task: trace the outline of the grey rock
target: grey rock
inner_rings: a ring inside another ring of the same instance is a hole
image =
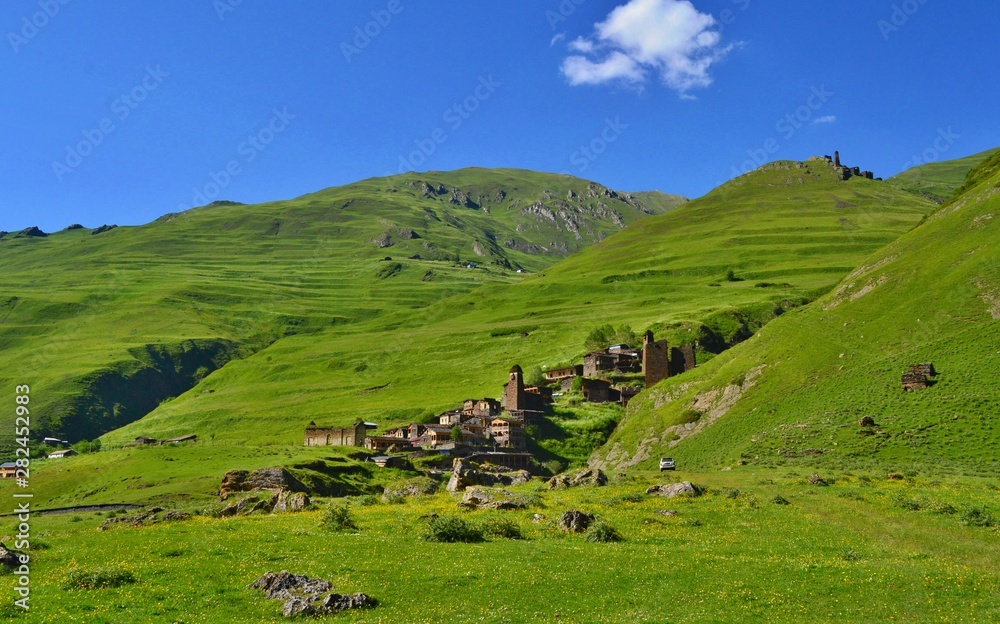
[[[453,466],[453,470],[446,489],[451,492],[462,491],[471,486],[508,486],[530,482],[531,474],[525,470],[509,471],[483,469],[478,464],[460,459],[455,459]]]
[[[594,520],[594,516],[577,510],[570,510],[563,513],[559,521],[559,527],[564,530],[572,532],[583,532],[589,527]]]
[[[667,498],[671,498],[679,496],[699,496],[699,491],[689,482],[676,483],[657,485],[651,487],[646,490],[646,494],[655,494]]]
[[[604,472],[598,469],[586,469],[573,473],[568,473],[554,476],[548,482],[548,488],[552,489],[585,486],[592,486],[597,487],[607,485],[608,479]]]
[[[223,478],[219,494],[221,500],[225,500],[235,493],[259,491],[276,491],[287,490],[293,492],[310,492],[308,488],[286,470],[282,468],[271,467],[259,469],[252,472],[241,470],[235,470],[226,473]]]
[[[527,508],[530,503],[525,497],[514,494],[510,491],[498,488],[482,488],[474,487],[467,490],[459,506],[481,509],[510,510]]]
[[[308,495],[302,492],[291,492],[283,490],[279,492],[272,511],[276,513],[283,512],[298,512],[305,511],[310,506],[310,500]]]

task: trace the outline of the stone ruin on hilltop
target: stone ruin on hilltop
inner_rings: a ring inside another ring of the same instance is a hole
[[[837,171],[841,175],[841,180],[845,181],[853,177],[860,177],[871,180],[881,181],[883,178],[875,178],[872,171],[863,171],[858,167],[849,167],[841,163],[839,151],[835,151],[833,157],[826,155],[822,157],[815,156],[809,159],[811,161],[821,160],[825,162]]]

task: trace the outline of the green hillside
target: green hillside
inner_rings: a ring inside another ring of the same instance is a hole
[[[934,162],[912,168],[897,175],[887,181],[890,185],[918,194],[938,203],[942,203],[952,198],[953,194],[963,183],[967,174],[998,151],[994,149],[985,151],[977,154],[955,160]]]
[[[593,463],[618,469],[651,465],[655,457],[672,454],[683,465],[717,469],[723,466],[793,464],[996,475],[1000,462],[996,450],[1000,444],[998,381],[1000,377],[1000,258],[996,244],[1000,198],[1000,154],[996,154],[968,176],[965,193],[940,208],[926,223],[867,259],[831,292],[812,305],[792,312],[764,328],[757,336],[683,378],[666,381],[630,405],[628,415]],[[902,392],[900,381],[909,364],[932,362],[940,374],[931,388],[911,393]],[[872,417],[876,426],[860,426],[864,417]]]
[[[38,404],[32,433],[87,440],[138,419],[161,402],[185,392],[214,371],[289,336],[298,335],[313,343],[322,331],[338,331],[420,308],[487,283],[509,284],[521,278],[515,271],[534,272],[659,210],[597,184],[569,177],[514,170],[469,169],[450,173],[411,174],[356,183],[284,201],[251,206],[226,203],[165,216],[148,225],[100,231],[77,227],[46,236],[36,230],[0,237],[0,387],[30,383]],[[9,448],[11,427],[4,425],[0,447]],[[283,366],[307,365],[295,358]]]
[[[363,322],[326,328],[322,333],[287,337],[249,358],[227,365],[188,393],[160,406],[144,419],[108,435],[104,442],[116,446],[143,434],[161,438],[196,431],[230,443],[297,443],[308,420],[338,425],[362,417],[388,427],[424,418],[473,396],[497,396],[511,364],[520,363],[526,370],[564,363],[582,355],[584,340],[591,330],[606,323],[629,324],[639,332],[650,326],[676,344],[702,337],[718,350],[779,314],[830,289],[867,256],[916,225],[934,205],[876,182],[860,179],[841,182],[826,164],[778,163],[729,184],[667,214],[645,220],[515,285],[489,284],[467,294],[450,297],[414,313],[400,311]],[[729,270],[741,281],[726,281]]]

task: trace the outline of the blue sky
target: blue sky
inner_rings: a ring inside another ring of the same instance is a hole
[[[625,191],[654,189],[696,197],[757,163],[840,151],[845,162],[889,177],[917,160],[961,157],[1000,145],[1000,116],[996,115],[999,80],[993,50],[1000,3],[937,0],[810,2],[798,0],[552,0],[497,2],[387,0],[267,2],[263,0],[182,0],[118,3],[75,0],[7,0],[0,9],[0,130],[0,231],[37,225],[50,232],[74,223],[132,225],[215,198],[251,202],[282,199],[403,169],[446,170],[470,166],[523,168],[570,173]]]

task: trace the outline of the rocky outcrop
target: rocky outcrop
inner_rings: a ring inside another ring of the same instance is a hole
[[[595,519],[594,516],[577,510],[568,510],[561,515],[559,522],[559,527],[566,531],[578,533],[586,531]]]
[[[478,509],[510,510],[526,508],[531,504],[526,498],[501,488],[482,488],[474,487],[467,490],[459,506]]]
[[[607,477],[604,472],[598,469],[587,469],[573,473],[566,473],[552,477],[547,483],[549,489],[566,488],[571,487],[588,486],[597,487],[606,485],[608,481]]]
[[[383,492],[382,499],[384,501],[406,497],[415,497],[434,494],[438,490],[439,486],[438,482],[428,477],[420,477],[406,481],[386,485]]]
[[[292,492],[285,490],[279,492],[272,510],[273,513],[292,512],[299,512],[307,510],[310,505],[310,499],[308,495],[302,492]]]
[[[488,469],[473,462],[457,458],[454,463],[452,475],[446,489],[451,492],[462,491],[471,486],[509,486],[528,482],[531,478],[531,474],[525,470],[512,471],[500,468]]]
[[[319,615],[346,610],[373,607],[377,605],[377,601],[363,593],[345,595],[334,593],[332,584],[328,581],[282,571],[276,574],[268,572],[247,587],[261,590],[268,599],[284,601],[282,612],[285,617]]]
[[[189,519],[191,515],[190,513],[177,511],[168,511],[164,512],[164,508],[156,507],[135,515],[115,517],[106,519],[99,527],[100,532],[119,526],[136,527],[145,526],[170,521],[181,521]]]
[[[27,556],[27,554],[21,551],[8,548],[0,541],[0,566],[2,566],[12,570],[17,568],[22,564],[20,558],[22,556]]]
[[[227,472],[223,477],[219,493],[220,500],[225,500],[235,493],[242,492],[271,491],[276,493],[282,490],[286,490],[290,492],[303,492],[308,493],[309,489],[285,469],[273,467],[259,469],[252,472],[244,470],[236,470]]]
[[[657,485],[652,486],[646,490],[646,494],[653,494],[667,498],[671,498],[681,496],[689,496],[694,497],[700,495],[701,490],[689,482],[676,483]]]
[[[49,234],[41,230],[37,227],[33,226],[20,231],[15,236],[15,238],[20,238],[24,237],[35,238],[47,237]]]
[[[109,225],[105,224],[95,229],[91,232],[91,235],[95,235],[103,233],[117,228],[117,225]]]

